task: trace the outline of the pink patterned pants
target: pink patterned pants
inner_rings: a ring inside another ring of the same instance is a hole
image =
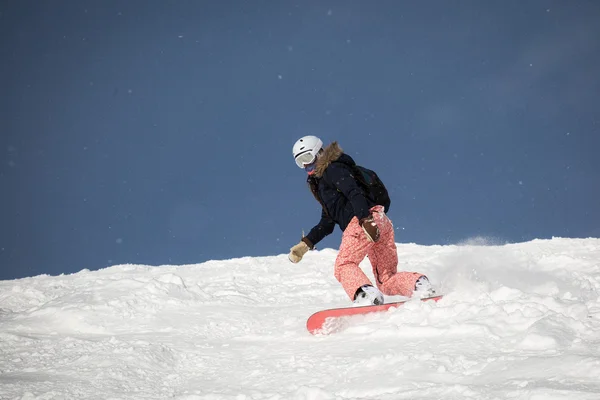
[[[371,210],[380,232],[380,238],[376,243],[370,242],[355,216],[350,222],[343,234],[339,252],[335,262],[335,277],[341,284],[350,299],[353,300],[357,289],[363,285],[373,285],[369,279],[359,267],[359,264],[367,255],[371,263],[377,287],[385,295],[400,295],[410,297],[414,290],[417,279],[425,274],[414,272],[397,272],[398,259],[392,222],[385,214],[383,206],[374,206]]]

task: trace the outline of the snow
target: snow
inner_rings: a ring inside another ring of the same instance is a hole
[[[309,252],[300,264],[291,264],[285,255],[235,259],[183,266],[119,265],[97,271],[83,270],[73,275],[43,276],[0,282],[0,399],[169,399],[188,400],[229,399],[533,399],[600,399],[600,239],[554,239],[493,246],[480,239],[455,246],[422,246],[414,244],[397,244],[402,269],[424,271],[447,295],[437,303],[413,301],[384,313],[353,317],[343,330],[328,336],[310,336],[304,325],[309,315],[320,309],[350,305],[332,274],[336,251],[331,249]],[[361,266],[372,277],[367,260]]]

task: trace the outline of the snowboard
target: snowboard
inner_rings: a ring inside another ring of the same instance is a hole
[[[362,315],[370,313],[385,311],[393,307],[398,307],[403,305],[409,301],[413,301],[416,299],[408,299],[398,302],[393,302],[380,305],[373,305],[350,307],[327,309],[316,312],[309,317],[306,324],[307,330],[312,334],[329,334],[340,330],[345,324],[346,317],[357,315]],[[439,301],[444,295],[434,295],[436,296],[418,299],[422,301]]]

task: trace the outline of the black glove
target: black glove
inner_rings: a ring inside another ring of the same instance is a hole
[[[366,235],[369,241],[373,242],[377,242],[380,237],[380,232],[372,214],[368,215],[370,216],[360,219],[359,223]]]

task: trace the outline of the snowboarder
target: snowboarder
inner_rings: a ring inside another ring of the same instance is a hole
[[[294,263],[300,262],[304,255],[326,236],[332,233],[337,223],[343,232],[342,240],[335,263],[334,274],[351,300],[357,305],[384,304],[384,295],[394,295],[427,297],[435,293],[427,277],[420,272],[397,272],[398,259],[392,222],[385,213],[383,205],[375,203],[369,195],[363,190],[354,177],[354,160],[341,149],[336,141],[324,148],[322,140],[315,136],[306,136],[299,139],[293,146],[293,153],[296,164],[308,173],[307,181],[313,195],[322,207],[320,220],[301,241],[290,249],[289,260]],[[358,266],[365,256],[369,257],[376,282],[376,288]]]

